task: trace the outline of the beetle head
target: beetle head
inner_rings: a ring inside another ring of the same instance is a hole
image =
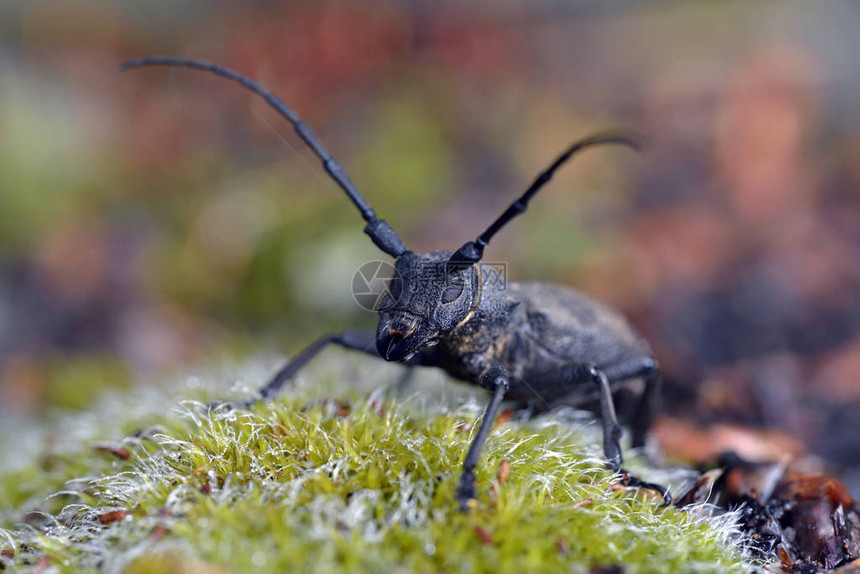
[[[390,282],[389,288],[378,309],[380,314],[376,342],[379,355],[389,361],[406,359],[421,348],[432,346],[443,336],[465,322],[480,302],[480,282],[477,266],[473,264],[451,264],[451,251],[437,251],[422,255],[407,250],[395,263],[395,272]]]

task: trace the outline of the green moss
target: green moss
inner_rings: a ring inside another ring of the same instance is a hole
[[[431,401],[419,398],[381,401],[382,393],[352,394],[348,409],[320,403],[303,409],[313,390],[304,388],[281,400],[246,411],[209,411],[202,403],[184,402],[165,415],[165,397],[146,399],[161,406],[162,415],[120,408],[123,398],[63,424],[77,425],[74,435],[58,441],[33,464],[0,474],[0,548],[16,551],[7,566],[47,561],[62,571],[124,570],[128,572],[251,571],[485,572],[583,570],[595,565],[624,564],[631,572],[686,571],[721,572],[744,569],[745,563],[729,542],[730,529],[695,514],[663,507],[650,494],[612,487],[613,477],[601,467],[598,445],[590,429],[553,417],[528,423],[506,422],[494,428],[477,474],[479,501],[471,513],[458,513],[454,499],[458,465],[471,438],[480,404],[459,398],[428,407]],[[506,481],[498,478],[501,466],[510,466]],[[115,451],[97,445],[110,438]],[[133,394],[124,404],[141,406]]]

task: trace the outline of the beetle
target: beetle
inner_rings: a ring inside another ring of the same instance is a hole
[[[230,69],[202,61],[171,57],[149,57],[124,62],[120,70],[152,66],[178,66],[206,72],[231,80],[262,98],[292,125],[296,132],[322,162],[324,169],[355,205],[365,222],[364,231],[381,251],[394,258],[396,271],[377,310],[380,318],[376,332],[351,330],[324,335],[305,348],[275,374],[246,405],[273,397],[312,359],[331,344],[410,366],[436,367],[465,382],[482,386],[491,395],[462,465],[456,496],[460,509],[466,510],[476,503],[475,470],[492,425],[505,399],[539,412],[595,394],[599,397],[606,468],[621,475],[621,484],[649,488],[659,492],[668,503],[671,499],[666,488],[642,481],[623,470],[619,426],[612,396],[613,388],[637,378],[646,381],[632,418],[633,447],[643,447],[660,386],[659,367],[646,343],[620,314],[571,288],[538,283],[505,283],[484,281],[490,270],[482,261],[484,250],[495,235],[514,218],[525,212],[531,199],[573,155],[585,148],[612,143],[638,149],[638,140],[622,132],[603,132],[579,140],[566,149],[482,234],[453,251],[438,251],[422,254],[408,250],[394,229],[374,211],[333,156],[313,132],[286,103],[254,81]]]

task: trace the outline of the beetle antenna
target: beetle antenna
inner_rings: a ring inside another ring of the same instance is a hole
[[[497,232],[514,218],[526,211],[530,200],[541,188],[551,180],[555,172],[577,152],[587,147],[606,144],[617,144],[624,145],[638,151],[642,145],[641,138],[631,133],[615,131],[599,132],[584,138],[574,143],[548,167],[540,173],[525,193],[510,205],[504,213],[473,241],[468,242],[458,249],[451,257],[449,261],[454,264],[469,264],[479,262],[483,255],[484,250]]]
[[[124,62],[119,67],[120,71],[149,66],[168,66],[183,67],[208,72],[236,82],[245,88],[261,97],[282,116],[290,122],[298,136],[306,143],[322,162],[324,168],[329,175],[344,191],[360,212],[367,224],[363,230],[381,250],[396,258],[406,251],[405,245],[391,226],[383,220],[377,218],[375,212],[358,190],[337,160],[332,156],[309,126],[301,120],[297,113],[288,106],[278,97],[249,78],[229,69],[211,63],[176,57],[148,57]]]

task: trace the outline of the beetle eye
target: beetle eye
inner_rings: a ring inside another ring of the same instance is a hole
[[[448,286],[444,291],[441,298],[442,303],[450,303],[454,301],[459,298],[462,293],[464,289],[464,283],[459,281],[455,283]]]

